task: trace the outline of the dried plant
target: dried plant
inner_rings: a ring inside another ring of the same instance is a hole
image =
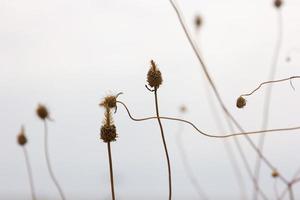
[[[156,115],[160,130],[164,148],[167,162],[168,168],[168,173],[169,193],[169,200],[173,199],[172,198],[172,183],[171,166],[168,151],[166,141],[165,139],[163,127],[160,119],[158,101],[157,89],[159,88],[162,83],[163,79],[162,80],[162,75],[160,71],[157,67],[155,62],[152,60],[150,61],[151,65],[151,66],[147,74],[147,81],[151,89],[146,85],[149,91],[154,92],[155,101],[155,105]]]
[[[44,125],[44,148],[45,156],[47,164],[48,171],[50,176],[58,191],[62,200],[64,200],[66,199],[63,191],[53,171],[51,163],[49,154],[48,141],[48,131],[47,120],[51,119],[49,115],[49,113],[45,105],[39,104],[36,110],[36,113],[39,118],[43,121]]]
[[[116,109],[117,107],[116,103],[117,101],[117,97],[122,93],[120,93],[116,95],[110,95],[104,98],[104,99],[100,104],[100,106],[103,106],[105,110],[103,124],[101,127],[100,132],[100,139],[102,139],[107,145],[109,161],[110,174],[111,190],[112,199],[115,200],[114,183],[113,168],[112,159],[111,146],[111,142],[117,141],[116,140],[117,136],[116,127],[113,122],[112,113],[111,114],[111,109]]]
[[[22,125],[21,130],[17,137],[17,143],[22,147],[25,159],[27,170],[28,175],[29,179],[29,183],[31,191],[32,200],[36,200],[36,197],[34,183],[32,172],[32,170],[30,162],[29,155],[27,151],[26,147],[25,147],[28,141],[26,137],[25,132],[24,125],[23,127]]]

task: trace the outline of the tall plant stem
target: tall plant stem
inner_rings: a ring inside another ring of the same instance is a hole
[[[30,162],[28,153],[25,147],[23,145],[22,149],[23,148],[24,155],[26,163],[27,170],[28,174],[29,180],[31,191],[32,200],[36,200],[36,196],[35,191],[33,178],[31,165]]]
[[[159,125],[161,133],[162,141],[163,139],[163,144],[167,161],[168,169],[168,173],[169,189],[169,200],[173,199],[172,198],[172,185],[171,170],[171,166],[168,151],[166,143],[163,129],[159,114],[158,101],[157,92],[157,88],[154,89],[155,101],[155,105],[157,118]]]
[[[275,47],[271,63],[269,78],[270,81],[273,81],[276,75],[277,68],[279,55],[282,44],[282,40],[283,32],[282,34],[283,29],[282,22],[282,14],[280,9],[279,8],[277,12],[278,16],[278,33]],[[262,129],[266,129],[268,127],[270,110],[271,99],[272,91],[272,85],[270,85],[267,89],[265,95],[264,106],[262,124]],[[261,158],[257,155],[254,172],[256,181],[259,182],[261,165]],[[262,153],[265,141],[265,134],[262,134],[259,139],[258,146],[258,148]],[[254,200],[258,198],[257,192],[255,192],[254,195]]]
[[[110,174],[111,190],[112,200],[115,200],[114,184],[113,168],[112,159],[111,149],[110,142],[107,143],[108,152],[109,162]]]
[[[47,122],[48,121],[44,120],[44,134],[45,132],[44,139],[44,146],[45,156],[49,173],[51,178],[55,185],[60,195],[62,200],[66,200],[65,196],[61,187],[53,172],[50,160],[48,146],[48,131]]]
[[[187,38],[198,60],[201,65],[203,71],[217,99],[219,104],[223,111],[226,115],[241,132],[246,132],[234,117],[229,111],[224,103],[218,90],[215,84],[208,71],[207,67],[202,59],[201,54],[200,56],[199,50],[190,33],[188,30],[182,15],[175,2],[175,0],[169,0],[170,3],[174,9],[176,13],[181,26],[182,27]],[[244,135],[246,140],[253,149],[270,170],[271,169],[272,171],[276,169],[272,163],[268,160],[256,146],[256,145],[248,135]],[[288,183],[285,177],[283,177],[279,172],[279,179],[286,184]]]

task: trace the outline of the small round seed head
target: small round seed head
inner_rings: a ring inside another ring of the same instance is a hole
[[[282,0],[275,0],[274,2],[274,6],[279,9],[282,5],[283,1],[282,3]]]
[[[27,143],[27,139],[25,135],[24,128],[22,127],[20,132],[17,137],[17,143],[21,146],[23,146]]]
[[[276,178],[280,175],[279,174],[276,170],[274,170],[271,175],[272,175],[273,178]]]
[[[195,18],[194,22],[197,29],[198,29],[202,26],[203,22],[202,17],[200,15],[196,15]]]
[[[117,96],[111,95],[107,96],[106,96],[102,102],[101,101],[100,106],[103,106],[109,108],[115,108],[117,103],[116,104],[117,100]]]
[[[236,104],[236,106],[239,108],[243,108],[246,104],[246,99],[241,96],[237,99]]]
[[[108,142],[116,141],[117,136],[116,129],[115,125],[109,125],[111,126],[103,125],[101,128],[100,132],[100,137],[103,141],[107,143]]]
[[[187,111],[187,107],[185,105],[181,105],[180,108],[180,112],[182,113],[186,113]]]
[[[159,88],[159,87],[162,83],[163,79],[162,81],[162,76],[160,71],[157,67],[154,61],[152,59],[151,62],[151,66],[147,74],[147,81],[149,85],[150,86],[155,88]]]
[[[42,118],[40,119],[44,120],[49,117],[49,114],[47,109],[44,105],[40,104],[39,103],[37,110],[36,108],[36,112],[39,118]]]

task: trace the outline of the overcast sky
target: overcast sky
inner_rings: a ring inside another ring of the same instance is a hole
[[[50,155],[54,170],[68,199],[76,200],[89,199],[109,199],[110,191],[107,151],[106,144],[99,140],[99,131],[103,117],[103,109],[97,105],[108,94],[125,93],[118,98],[126,103],[136,117],[151,116],[155,113],[154,96],[144,87],[151,58],[156,61],[162,73],[164,81],[158,92],[161,115],[178,117],[180,105],[186,105],[188,112],[180,117],[191,120],[202,130],[215,134],[221,134],[225,132],[219,130],[211,113],[208,95],[207,83],[200,66],[181,28],[175,13],[168,0],[29,0],[1,0],[0,6],[0,199],[17,200],[31,199],[26,168],[22,150],[16,143],[16,137],[23,123],[29,142],[27,146],[31,162],[38,199],[60,199],[48,173],[43,148],[43,123],[34,115],[38,102],[47,105],[54,122],[49,122],[49,141]],[[180,0],[179,4],[189,27],[200,48],[208,67],[226,105],[246,130],[256,130],[261,128],[265,87],[247,99],[247,107],[239,111],[235,106],[235,101],[238,96],[253,89],[261,82],[267,80],[277,35],[278,15],[270,0]],[[167,168],[158,125],[156,121],[134,122],[130,120],[123,107],[119,107],[114,117],[119,137],[112,145],[113,161],[115,173],[116,193],[119,199],[167,199]],[[182,134],[182,142],[196,179],[210,198],[214,200],[240,199],[240,190],[222,140],[203,137],[189,126],[163,120],[173,171],[174,199],[200,199],[185,173],[176,141],[178,134]],[[276,78],[283,78],[300,74],[300,17],[299,13],[300,3],[296,0],[285,1],[282,9],[283,27],[283,41],[280,53]],[[265,155],[286,177],[291,178],[300,166],[299,147],[300,135],[298,130],[287,133],[276,133],[266,137]],[[299,112],[300,80],[293,80],[295,92],[288,82],[274,85],[271,106],[270,128],[280,128],[300,125]],[[261,186],[270,199],[274,199],[274,183],[270,171],[263,164]],[[251,198],[253,186],[231,139],[227,139],[238,161],[248,195]],[[253,169],[256,155],[243,138],[239,139]],[[200,31],[196,32],[193,22],[195,14],[201,14],[204,22]],[[300,185],[294,191],[300,199]],[[288,54],[292,57],[290,62],[285,62]],[[223,127],[227,127],[222,114]],[[285,187],[279,183],[280,192]],[[255,142],[258,137],[251,136]]]

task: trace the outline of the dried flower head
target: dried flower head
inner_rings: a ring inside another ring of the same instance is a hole
[[[195,21],[194,22],[197,29],[198,29],[202,26],[203,22],[202,17],[200,15],[196,15],[195,17]]]
[[[239,108],[243,108],[246,104],[246,99],[241,96],[237,99],[236,104],[236,106]]]
[[[19,145],[23,146],[27,143],[27,139],[25,135],[24,127],[22,125],[21,130],[17,137],[17,141]]]
[[[116,108],[117,106],[117,99],[119,95],[124,94],[121,92],[116,95],[109,95],[104,98],[104,99],[99,105],[104,107],[111,108]]]
[[[181,105],[180,108],[180,112],[183,113],[187,112],[187,107],[185,105]]]
[[[101,132],[100,137],[103,141],[107,143],[108,142],[116,141],[117,136],[116,129],[115,125],[108,125],[104,124],[101,128]]]
[[[282,0],[275,0],[274,2],[274,6],[279,9],[282,5],[283,1],[282,3]]]
[[[44,105],[40,104],[39,103],[37,110],[36,108],[36,112],[39,118],[42,118],[40,119],[44,120],[49,117],[49,114],[47,109]]]
[[[157,89],[162,83],[162,76],[160,71],[157,67],[154,61],[152,59],[151,61],[151,66],[147,74],[147,81],[149,85],[149,86],[153,87]]]
[[[275,169],[272,173],[272,177],[275,178],[279,176],[279,174]]]

